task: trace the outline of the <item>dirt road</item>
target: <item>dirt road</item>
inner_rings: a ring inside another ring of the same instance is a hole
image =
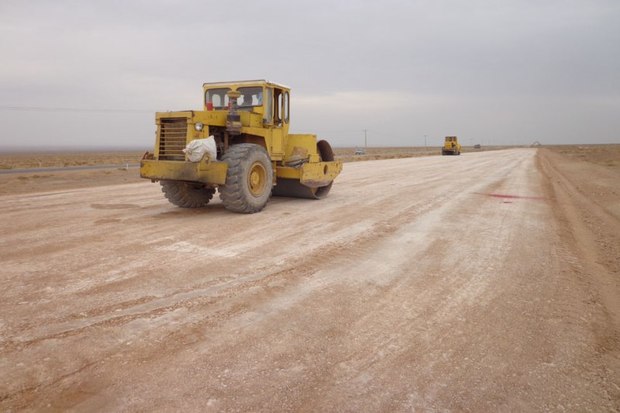
[[[167,204],[157,185],[149,182],[0,197],[0,372],[0,410],[150,411],[155,410],[200,411],[612,411],[620,409],[619,258],[620,189],[609,175],[603,195],[587,194],[574,182],[593,178],[591,168],[575,173],[552,154],[529,148],[451,156],[348,163],[327,199],[320,201],[274,198],[260,215],[235,215],[224,210],[219,200],[202,210],[183,210]]]

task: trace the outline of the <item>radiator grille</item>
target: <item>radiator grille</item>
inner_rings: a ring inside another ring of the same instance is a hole
[[[187,118],[170,118],[168,119],[161,119],[160,124],[159,157],[160,160],[172,160],[185,161],[185,154],[181,151],[186,147],[187,125]]]

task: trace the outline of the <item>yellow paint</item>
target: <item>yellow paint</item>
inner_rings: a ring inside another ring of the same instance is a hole
[[[167,161],[155,160],[142,160],[140,168],[140,176],[152,180],[171,180],[190,181],[216,185],[225,183],[226,179],[227,165],[225,162],[208,162],[203,161],[194,163],[190,162]]]

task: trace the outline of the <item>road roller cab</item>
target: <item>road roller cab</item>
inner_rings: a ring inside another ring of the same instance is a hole
[[[145,154],[141,164],[140,173],[142,177],[160,182],[166,198],[179,207],[201,207],[207,205],[217,189],[225,207],[233,212],[250,213],[261,211],[271,195],[321,199],[330,191],[333,181],[343,168],[341,162],[335,160],[331,145],[325,140],[318,141],[315,134],[289,134],[290,112],[290,88],[263,80],[249,81],[208,83],[203,84],[204,109],[196,111],[157,112],[156,116],[157,132],[154,152]]]

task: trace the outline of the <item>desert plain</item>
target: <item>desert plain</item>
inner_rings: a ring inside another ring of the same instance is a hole
[[[599,412],[620,410],[620,145],[583,145],[467,151],[458,157],[436,156],[438,149],[372,149],[357,157],[349,149],[336,152],[346,162],[328,197],[320,201],[274,197],[259,214],[241,215],[226,211],[217,197],[204,209],[179,209],[166,201],[157,184],[139,178],[136,166],[142,153],[1,154],[0,189],[0,411],[454,411],[562,411]],[[103,169],[20,172],[16,169],[79,166],[113,165]]]

